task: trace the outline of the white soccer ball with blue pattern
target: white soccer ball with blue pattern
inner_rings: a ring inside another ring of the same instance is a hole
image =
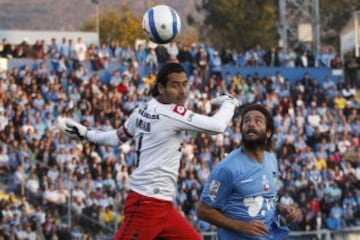
[[[152,41],[159,44],[164,44],[173,41],[177,37],[180,32],[181,28],[181,22],[180,18],[178,14],[174,9],[169,6],[165,5],[157,5],[147,10],[143,17],[142,22],[142,26],[144,31],[150,39]]]

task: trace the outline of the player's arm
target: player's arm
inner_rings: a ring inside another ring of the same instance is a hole
[[[285,221],[286,225],[287,224],[295,222],[300,221],[302,217],[302,215],[301,211],[296,204],[287,205],[279,203],[277,203],[276,208],[277,211],[280,215]],[[273,155],[272,154],[273,158],[272,159],[273,161],[276,166],[276,175],[279,176],[278,166],[278,162],[275,156]]]
[[[225,96],[219,109],[213,116],[209,116],[195,113],[181,106],[175,105],[174,106],[171,113],[164,114],[165,116],[170,118],[175,121],[173,121],[175,130],[189,130],[203,132],[213,134],[220,133],[224,132],[224,131],[230,122],[234,114],[235,109],[238,105],[238,101],[231,97]]]
[[[284,218],[286,224],[293,223],[301,220],[302,216],[301,210],[298,208],[296,204],[287,205],[279,203],[277,205],[277,210],[280,215]]]
[[[206,183],[201,196],[199,204],[197,208],[197,214],[198,218],[210,223],[216,226],[228,229],[239,233],[248,234],[255,236],[261,236],[269,234],[265,225],[262,221],[254,220],[247,222],[231,218],[226,215],[220,210],[226,208],[229,203],[229,198],[231,198],[233,182],[233,176],[230,170],[226,167],[219,165],[217,165],[212,171]]]
[[[133,137],[129,130],[129,126],[131,125],[129,120],[131,117],[119,128],[115,130],[107,131],[92,130],[81,124],[77,122],[72,119],[68,118],[64,120],[58,121],[58,128],[63,132],[69,136],[73,138],[79,138],[77,139],[87,140],[92,143],[104,145],[114,146],[118,146]]]
[[[86,136],[87,140],[93,143],[97,144],[113,146],[118,146],[123,143],[132,138],[132,136],[129,132],[125,125],[124,125],[119,128],[115,130],[107,131],[103,132],[105,131],[90,130],[88,131]]]
[[[268,234],[265,224],[261,221],[257,220],[253,220],[249,222],[246,222],[233,219],[230,218],[221,213],[218,209],[211,207],[204,203],[205,202],[200,201],[197,210],[197,214],[198,218],[219,227],[225,228],[236,232],[241,233],[247,234],[255,236],[263,236]]]

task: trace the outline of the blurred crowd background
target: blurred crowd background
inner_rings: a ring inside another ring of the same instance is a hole
[[[286,204],[297,204],[303,211],[303,221],[290,226],[292,230],[318,230],[323,229],[338,230],[360,224],[360,129],[359,106],[355,78],[347,79],[340,77],[335,81],[326,75],[323,79],[315,79],[306,71],[301,79],[286,79],[280,72],[266,76],[223,73],[222,66],[233,66],[243,68],[256,66],[297,68],[318,67],[341,69],[344,65],[334,49],[325,47],[320,56],[314,56],[308,51],[299,52],[289,48],[285,56],[279,48],[263,49],[259,45],[241,54],[228,49],[218,50],[204,43],[195,43],[189,46],[174,42],[167,45],[139,45],[135,48],[132,43],[122,48],[116,41],[86,46],[81,38],[74,40],[64,38],[61,43],[53,39],[49,44],[39,40],[34,44],[29,44],[26,40],[20,44],[9,43],[3,38],[0,55],[7,59],[17,58],[36,59],[36,65],[26,65],[6,70],[0,69],[0,164],[2,193],[0,203],[0,239],[104,239],[116,231],[123,218],[123,203],[128,191],[128,178],[136,166],[137,156],[134,142],[125,143],[118,148],[95,145],[85,141],[70,139],[60,133],[56,127],[58,117],[70,117],[92,128],[106,131],[120,127],[138,103],[151,98],[151,88],[155,81],[157,69],[166,61],[178,61],[187,67],[190,84],[190,93],[187,108],[199,113],[212,114],[215,110],[209,102],[224,92],[234,95],[242,104],[260,102],[273,114],[276,130],[273,137],[273,151],[278,158],[280,171],[279,184],[279,202]],[[203,185],[214,165],[241,144],[240,123],[240,106],[224,134],[210,135],[185,132],[177,192],[174,202],[182,214],[201,232],[216,231],[215,227],[196,218],[195,210]],[[120,65],[109,73],[109,79],[105,82],[97,72],[107,70],[110,63]]]

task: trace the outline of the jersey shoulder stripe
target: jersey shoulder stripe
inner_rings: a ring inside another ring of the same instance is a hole
[[[117,132],[116,132],[118,137],[120,141],[124,143],[125,142],[129,139],[133,137],[129,132],[127,128],[124,126],[120,126],[122,127],[118,128]]]

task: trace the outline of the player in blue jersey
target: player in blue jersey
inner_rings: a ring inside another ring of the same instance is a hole
[[[199,218],[212,224],[218,227],[218,235],[220,240],[247,239],[283,239],[288,235],[289,231],[287,227],[280,225],[280,215],[286,223],[295,222],[301,218],[301,212],[295,205],[282,205],[277,202],[277,187],[276,180],[278,173],[277,161],[274,155],[266,150],[271,146],[271,138],[274,131],[273,119],[269,112],[262,106],[258,104],[252,104],[245,107],[242,113],[240,126],[243,140],[243,146],[237,149],[232,152],[215,166],[210,175],[201,196],[201,200],[197,209],[197,214]]]

